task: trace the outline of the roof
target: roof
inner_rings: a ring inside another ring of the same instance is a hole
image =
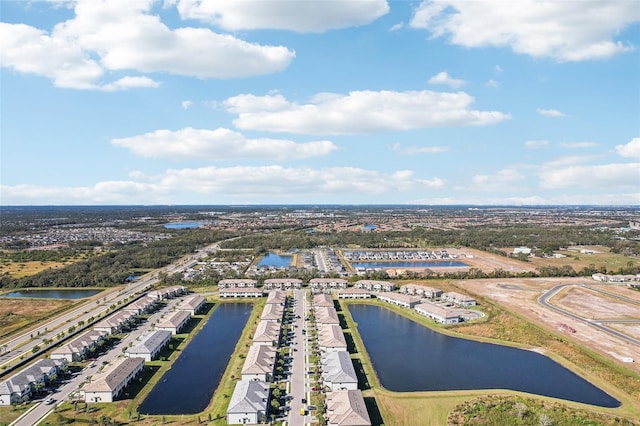
[[[324,380],[334,383],[357,383],[358,379],[349,353],[345,351],[341,351],[337,352],[329,352],[322,355],[322,375]]]
[[[258,324],[255,331],[253,341],[256,342],[269,342],[273,341],[278,340],[280,333],[280,325],[276,323],[271,321],[261,320]]]
[[[315,308],[316,323],[321,324],[339,324],[340,322],[338,317],[337,312],[334,307],[327,307],[321,306]]]
[[[113,365],[101,372],[93,376],[92,381],[86,384],[83,388],[84,391],[95,392],[110,392],[114,390],[127,379],[128,376],[138,369],[140,365],[144,365],[145,360],[142,358],[135,357],[133,358],[122,358],[121,362]]]
[[[162,330],[157,330],[157,331],[146,333],[140,336],[140,343],[127,350],[126,352],[132,354],[144,354],[153,352],[171,338],[172,334],[170,331]]]
[[[268,294],[266,302],[267,305],[276,304],[284,304],[286,300],[286,292],[284,291],[273,291]]]
[[[269,384],[265,382],[252,380],[250,381],[242,380],[237,382],[226,413],[255,413],[261,411],[266,413],[269,395]]]
[[[277,304],[266,304],[263,310],[260,318],[263,320],[282,320],[284,313],[284,306]]]
[[[160,328],[177,327],[186,321],[191,317],[190,313],[186,311],[180,311],[178,310],[157,324],[157,327]]]
[[[330,347],[345,348],[347,347],[346,340],[342,331],[341,327],[338,325],[329,325],[319,329],[318,336],[318,345],[322,347]]]
[[[329,419],[329,424],[343,426],[370,426],[371,422],[360,390],[340,390],[327,393],[326,401],[327,411]]]
[[[320,293],[313,296],[313,305],[319,307],[334,307],[333,297],[329,294],[324,293]]]
[[[178,303],[177,309],[196,309],[206,302],[205,298],[200,295],[194,295],[188,296]]]
[[[272,347],[264,345],[251,345],[247,354],[242,370],[242,374],[256,374],[273,373],[276,357],[276,352]]]

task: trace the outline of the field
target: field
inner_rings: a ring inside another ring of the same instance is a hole
[[[48,299],[32,299],[23,298],[19,299],[0,299],[0,338],[6,336],[19,329],[30,326],[35,325],[38,321],[48,317],[55,312],[65,309],[72,305],[74,302],[70,300]]]
[[[25,262],[6,262],[0,265],[0,274],[7,274],[13,278],[19,278],[36,274],[47,269],[54,269],[63,267],[69,264],[68,262],[52,262],[29,261]]]
[[[597,268],[606,267],[608,271],[614,271],[627,266],[630,262],[634,265],[640,265],[640,259],[611,253],[609,247],[599,246],[582,246],[578,247],[570,247],[566,250],[556,252],[567,257],[559,258],[529,258],[529,262],[535,267],[542,266],[559,266],[568,265],[572,266],[575,271],[579,271],[584,268],[589,267],[593,265]],[[591,250],[595,253],[590,254],[584,253],[580,253],[580,250]],[[513,249],[505,249],[506,252]]]

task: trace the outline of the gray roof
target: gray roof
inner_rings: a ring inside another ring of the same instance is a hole
[[[139,354],[142,353],[150,353],[154,352],[157,348],[165,343],[172,335],[171,331],[165,330],[157,330],[157,331],[149,333],[144,334],[140,336],[141,342],[128,350],[127,349],[127,353]]]
[[[236,385],[228,407],[227,413],[233,413],[266,412],[268,404],[269,392],[269,384],[265,382],[252,380],[250,381],[240,380]]]
[[[344,351],[340,351],[338,352],[331,352],[323,354],[322,359],[323,380],[334,383],[357,383],[358,379],[352,361],[348,352]]]

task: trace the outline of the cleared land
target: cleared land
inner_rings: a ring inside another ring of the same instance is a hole
[[[516,259],[488,253],[478,250],[468,248],[460,249],[453,249],[447,248],[448,253],[460,256],[458,260],[462,261],[472,267],[478,268],[484,272],[489,272],[500,269],[513,273],[534,271],[536,266],[528,262],[524,262]]]
[[[631,262],[632,265],[640,265],[640,259],[632,257],[611,253],[610,248],[603,246],[573,246],[564,250],[556,252],[567,257],[555,258],[529,258],[529,262],[535,267],[542,266],[556,266],[571,265],[577,271],[593,265],[597,268],[606,267],[608,271],[615,271],[620,268],[625,267]],[[595,252],[591,254],[585,253],[580,253],[580,250],[590,250]],[[508,251],[513,250],[513,248],[503,250]]]
[[[587,318],[598,320],[599,319],[636,319],[640,320],[640,305],[638,305],[619,300],[601,293],[597,293],[584,288],[574,287],[570,287],[562,290],[559,294],[554,297],[552,301],[554,305],[581,316]],[[601,289],[606,290],[609,286],[606,287],[600,286]]]
[[[22,298],[20,299],[0,299],[0,338],[8,335],[15,331],[24,327],[31,326],[54,313],[71,306],[74,302],[70,300],[48,299],[34,299]]]

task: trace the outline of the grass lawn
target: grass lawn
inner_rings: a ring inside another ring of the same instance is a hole
[[[23,405],[19,405],[14,407],[12,406],[4,406],[0,407],[0,426],[5,426],[10,424],[25,412],[31,408],[32,404],[27,404]]]

